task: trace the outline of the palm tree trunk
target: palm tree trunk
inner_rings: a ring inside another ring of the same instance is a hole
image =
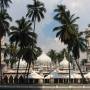
[[[34,19],[34,28],[33,32],[35,33],[35,29],[36,25],[35,27],[36,23],[36,16]],[[34,52],[33,54],[34,48],[34,42],[33,40],[32,51],[32,56],[34,59],[34,54],[33,56]]]
[[[71,77],[70,66],[70,57],[69,60],[69,85],[71,82],[70,81]]]
[[[36,17],[34,20],[34,28],[33,32],[35,32],[36,24]]]
[[[82,77],[82,83],[87,83],[85,78],[83,74],[79,65],[76,59],[75,60],[75,61],[79,70]]]
[[[27,80],[28,78],[30,67],[30,63],[29,65],[27,75]]]
[[[1,61],[1,37],[0,39],[0,71],[1,81],[1,85],[2,83],[2,72]]]
[[[69,61],[69,85],[70,83],[71,76],[70,73],[71,75],[70,68],[70,53],[68,49]]]
[[[18,77],[19,68],[20,62],[20,58],[19,60],[17,69],[17,73],[16,76]]]
[[[0,39],[0,69],[1,67],[1,37]]]
[[[27,62],[27,64],[24,75],[24,80],[25,78],[25,76],[27,72],[28,64]]]
[[[27,78],[28,78],[30,67],[30,63],[29,65],[27,74]]]

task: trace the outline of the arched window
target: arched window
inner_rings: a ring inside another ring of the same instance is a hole
[[[14,84],[18,84],[18,79],[17,74],[14,78]]]
[[[6,74],[3,79],[3,82],[4,84],[8,84],[8,78]]]
[[[12,74],[9,78],[9,84],[13,84],[13,77]]]
[[[19,77],[19,84],[23,84],[24,83],[24,79],[22,75]]]

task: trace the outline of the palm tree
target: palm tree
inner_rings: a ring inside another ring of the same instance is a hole
[[[73,40],[72,45],[73,43],[72,48],[72,52],[74,57],[79,70],[81,74],[83,81],[84,79],[83,84],[85,82],[86,84],[84,76],[79,65],[78,61],[80,57],[80,51],[83,52],[85,52],[87,48],[86,41],[87,40],[82,37],[82,33],[78,33],[76,38]],[[70,44],[70,46],[71,46],[71,45]]]
[[[13,64],[16,63],[17,59],[16,55],[18,51],[18,50],[15,46],[14,44],[10,44],[9,46],[9,44],[5,44],[4,53],[4,60],[6,63],[10,63],[10,67],[13,68]]]
[[[33,4],[29,4],[27,5],[28,11],[26,17],[27,15],[34,24],[34,30],[35,32],[35,27],[36,23],[35,25],[36,21],[40,22],[42,18],[43,19],[44,18],[44,14],[46,11],[46,10],[43,3],[37,0],[32,0],[34,1]]]
[[[16,46],[18,45],[20,48],[23,48],[29,45],[32,45],[32,41],[34,41],[35,44],[36,42],[36,35],[37,34],[33,33],[31,26],[32,25],[30,21],[25,19],[23,16],[21,19],[16,21],[17,26],[11,26],[12,33],[11,31],[10,36],[10,40],[11,42],[15,42]]]
[[[29,70],[27,72],[27,79],[28,77],[29,71],[31,64],[34,60],[34,55],[33,57],[34,53],[32,51],[32,47],[29,46],[29,47],[24,48],[23,58],[27,63],[27,65],[26,70]],[[26,71],[25,72],[26,75]],[[34,50],[33,49],[33,51],[34,51]]]
[[[4,35],[6,35],[6,32],[9,32],[9,22],[7,21],[12,21],[11,17],[9,15],[6,10],[1,11],[3,12],[0,11],[0,68],[1,66],[1,41]]]
[[[56,63],[57,61],[56,62],[57,58],[57,54],[55,50],[52,49],[47,53],[50,58],[51,58],[52,62]]]
[[[41,53],[42,52],[41,48],[37,47],[35,43],[34,46],[33,51],[32,49],[32,45],[30,45],[26,47],[21,50],[19,50],[18,55],[20,55],[24,61],[25,60],[27,63],[27,64],[24,76],[24,78],[26,74],[28,79],[28,76],[31,64],[34,64],[34,61],[38,59],[37,58]]]
[[[42,49],[41,48],[36,46],[36,51],[35,49],[36,53],[36,57],[40,56],[42,52]]]
[[[27,63],[27,65],[26,70],[28,69],[27,74],[27,79],[28,77],[28,76],[31,64],[34,64],[34,62],[37,58],[37,52],[38,48],[34,45],[34,47],[32,51],[32,46],[29,46],[23,49],[24,52],[23,53],[22,57]],[[25,70],[25,75],[26,73],[26,72]]]
[[[23,16],[21,19],[16,21],[17,25],[18,26],[12,26],[11,28],[12,32],[10,34],[10,41],[11,43],[15,43],[16,47],[20,48],[19,49],[19,51],[17,55],[19,59],[17,70],[17,74],[18,76],[18,72],[19,66],[20,58],[22,58],[23,53],[23,49],[27,47],[28,46],[32,46],[33,41],[35,44],[36,42],[36,35],[37,34],[33,33],[31,26],[31,22],[28,20],[26,20]]]
[[[46,10],[43,3],[37,0],[33,0],[33,4],[28,4],[27,7],[28,10],[26,15],[29,19],[30,17],[30,19],[33,23],[34,25],[33,32],[35,32],[36,22],[36,21],[40,22],[42,18],[43,19],[44,18],[44,14],[46,11]],[[34,44],[33,42],[32,51],[34,48]]]
[[[53,31],[57,31],[56,37],[60,37],[58,38],[61,39],[61,42],[65,42],[63,43],[67,44],[70,42],[68,41],[72,41],[71,40],[77,33],[77,24],[75,23],[76,21],[79,17],[74,18],[74,14],[72,15],[70,15],[70,11],[68,9],[67,11],[64,5],[59,5],[58,4],[57,9],[55,9],[56,14],[54,18],[54,19],[60,23],[60,26],[54,28]]]
[[[0,0],[0,69],[1,67],[1,40],[4,34],[5,34],[9,27],[9,24],[7,20],[10,20],[11,22],[11,17],[9,15],[6,10],[9,6],[9,2],[11,2],[11,0]],[[2,68],[0,71],[1,75],[2,73]],[[2,82],[2,76],[1,78],[1,84]]]
[[[78,39],[79,39],[77,35],[78,35],[78,24],[77,26],[76,21],[79,17],[74,18],[74,14],[72,15],[71,15],[69,10],[66,10],[65,6],[63,5],[58,5],[56,10],[55,8],[55,10],[56,14],[57,13],[54,18],[56,20],[62,25],[59,26],[54,28],[54,31],[57,31],[56,37],[60,37],[58,38],[61,39],[61,42],[65,42],[63,43],[68,45],[68,52],[69,54],[71,50],[72,51],[74,56],[76,59],[79,58],[79,47],[75,46],[79,44],[79,42],[78,44]],[[78,67],[81,72],[79,64],[77,62],[76,60],[76,62]],[[69,70],[69,81],[70,79],[70,69]],[[82,78],[84,78],[83,74],[82,73],[81,71]],[[79,45],[83,45],[83,43],[82,43]],[[69,68],[70,68],[70,64],[69,63]]]
[[[0,0],[0,9],[1,11],[8,8],[9,7],[9,3],[13,3],[12,2],[11,0]]]
[[[27,46],[25,49],[24,47],[22,57],[27,63],[27,64],[24,77],[25,77],[26,74],[27,74],[27,79],[28,77],[31,64],[33,65],[32,69],[33,67],[34,69],[34,65],[35,61],[36,61],[38,56],[41,55],[42,51],[41,48],[36,46],[36,44],[33,45],[33,43],[31,46]],[[33,50],[32,48],[33,46]],[[27,72],[27,73],[26,73],[26,72]]]

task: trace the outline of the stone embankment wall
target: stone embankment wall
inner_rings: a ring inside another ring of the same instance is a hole
[[[87,86],[83,86],[85,85],[81,86],[15,86],[11,85],[13,86],[0,86],[0,90],[90,90],[90,86],[89,85]]]

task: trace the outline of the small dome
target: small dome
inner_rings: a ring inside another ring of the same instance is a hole
[[[64,58],[60,63],[60,67],[63,69],[68,69],[69,67],[69,61],[67,60],[65,55],[64,54]],[[71,67],[71,64],[70,65]]]
[[[43,53],[37,58],[37,62],[41,64],[50,64],[51,62],[51,58],[47,55],[44,53]]]
[[[26,68],[27,64],[25,60],[20,59],[19,69],[20,68]],[[18,60],[15,65],[16,69],[18,66]]]

